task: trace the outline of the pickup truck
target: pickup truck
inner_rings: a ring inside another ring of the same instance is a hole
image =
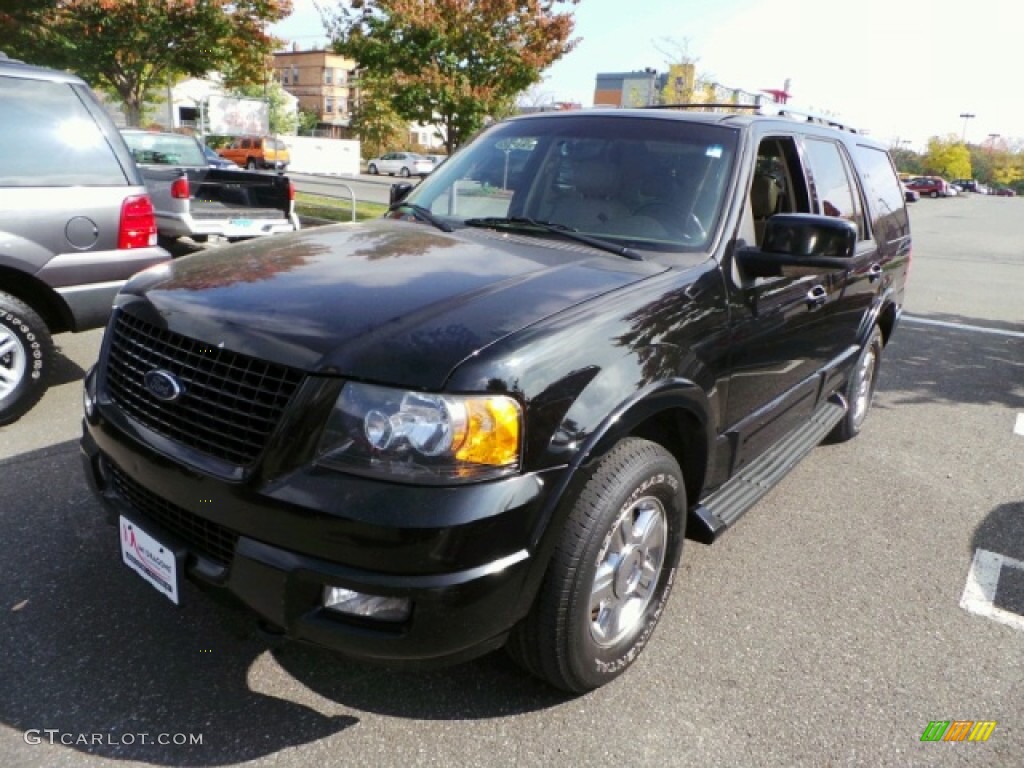
[[[300,230],[300,222],[294,210],[294,187],[286,176],[253,172],[211,168],[198,141],[193,137],[181,134],[124,129],[122,133],[138,165],[155,208],[159,236],[165,243],[184,236],[200,242],[212,236],[221,236],[232,241]]]
[[[488,127],[417,185],[395,184],[390,212],[378,221],[324,227],[257,243],[205,252],[138,276],[120,292],[97,364],[85,377],[83,453],[88,480],[110,511],[126,565],[174,604],[200,597],[186,580],[233,593],[276,632],[357,658],[395,664],[455,662],[504,646],[526,670],[569,692],[587,692],[623,674],[651,640],[674,584],[689,576],[680,566],[684,537],[710,543],[721,537],[823,439],[850,440],[865,427],[886,344],[897,330],[911,256],[910,221],[886,146],[825,116],[710,112],[699,110],[589,110],[520,116]],[[836,505],[837,485],[809,510],[825,529],[847,512]],[[686,599],[715,599],[714,588],[688,584]],[[660,653],[690,664],[685,647],[672,643]],[[864,525],[883,525],[895,511],[880,507]],[[877,477],[864,477],[863,488],[877,497]]]

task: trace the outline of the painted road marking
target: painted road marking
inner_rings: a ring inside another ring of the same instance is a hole
[[[964,330],[1016,338],[1024,338],[1024,332],[1011,331],[969,324],[959,323],[955,323],[911,316],[905,314],[901,316],[901,320],[907,322],[940,327],[958,330]]]
[[[1014,429],[1014,433],[1021,436],[1024,436],[1024,413],[1019,413],[1017,416],[1015,425]]]
[[[974,614],[985,617],[1024,632],[1024,616],[999,607],[994,604],[1001,571],[1005,568],[1015,568],[1024,571],[1024,562],[978,548],[975,554],[960,603],[960,607]]]

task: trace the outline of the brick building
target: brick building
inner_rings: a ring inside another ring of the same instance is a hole
[[[301,109],[315,113],[320,117],[317,129],[318,135],[340,138],[347,137],[351,113],[358,101],[358,90],[355,83],[356,64],[354,60],[329,51],[321,50],[300,51],[294,48],[290,51],[275,53],[273,61],[273,78],[289,93],[297,97]]]

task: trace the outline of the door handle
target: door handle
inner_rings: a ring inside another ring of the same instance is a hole
[[[816,285],[807,292],[806,299],[808,308],[812,310],[821,307],[826,303],[827,297],[826,289],[821,285]]]
[[[883,271],[881,265],[876,262],[869,267],[868,271],[868,276],[869,282],[873,282],[881,278]]]

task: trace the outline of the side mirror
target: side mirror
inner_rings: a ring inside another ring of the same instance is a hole
[[[831,271],[848,269],[856,247],[857,227],[847,220],[813,214],[777,214],[767,220],[761,249],[745,249],[737,252],[738,262],[747,274],[753,277],[770,277],[782,275],[782,267],[808,267]]]
[[[409,182],[399,182],[391,185],[389,196],[389,204],[393,205],[403,202],[413,188],[413,184]]]

